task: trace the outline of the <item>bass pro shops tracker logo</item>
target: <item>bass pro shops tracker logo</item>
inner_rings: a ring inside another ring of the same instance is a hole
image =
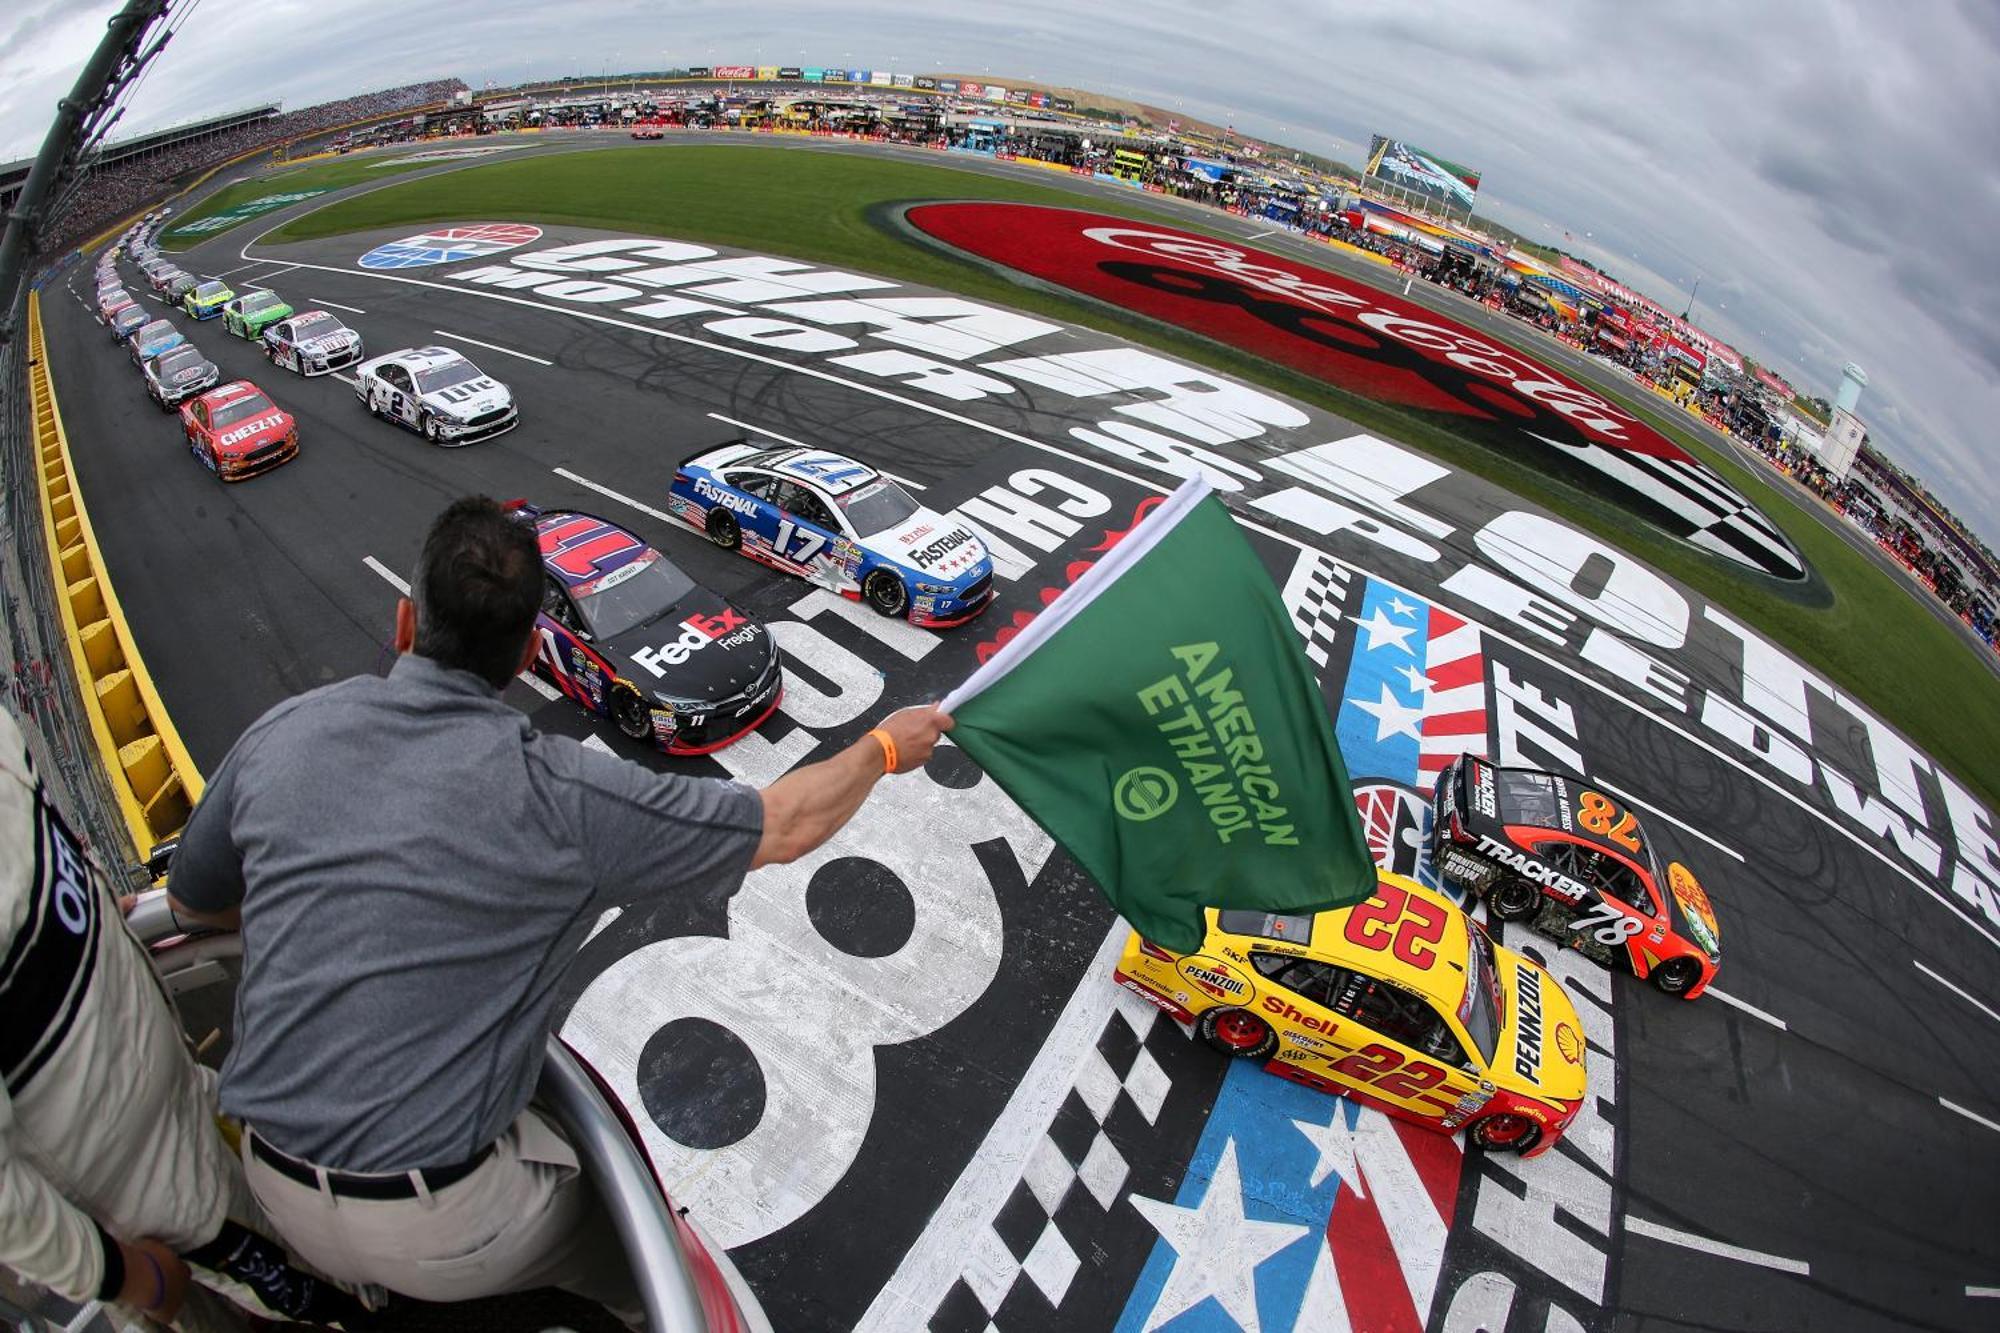
[[[368,251],[358,260],[360,267],[373,270],[407,269],[430,266],[497,254],[540,239],[543,230],[533,225],[510,223],[480,223],[448,227],[380,245]]]

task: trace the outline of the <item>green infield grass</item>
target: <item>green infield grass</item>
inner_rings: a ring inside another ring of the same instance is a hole
[[[284,200],[259,209],[257,203],[279,196],[310,191],[324,193],[374,181],[389,179],[411,170],[446,165],[437,161],[399,162],[395,153],[376,153],[361,157],[348,156],[297,165],[280,165],[274,170],[225,186],[187,212],[168,219],[159,237],[162,250],[182,251],[299,200]],[[217,218],[212,228],[192,232],[180,229]],[[405,145],[409,152],[423,152],[421,144]],[[232,220],[221,221],[228,214]]]
[[[1641,524],[1611,502],[1521,468],[1502,454],[1424,419],[1187,332],[1021,282],[908,238],[886,225],[891,205],[933,199],[988,199],[1096,209],[1201,230],[1200,214],[1076,192],[923,161],[857,154],[706,144],[669,150],[637,146],[481,163],[332,203],[294,219],[265,239],[279,243],[398,225],[471,220],[567,224],[737,246],[929,285],[1115,334],[1310,402],[1529,498],[1709,597],[1885,717],[1977,791],[1990,808],[2000,808],[2000,683],[1964,641],[1908,592],[1767,480],[1674,422],[1677,411],[1643,393],[1615,396],[1727,479],[1784,529],[1819,577],[1803,591],[1734,568]],[[1513,341],[1524,354],[1546,360],[1525,335]]]

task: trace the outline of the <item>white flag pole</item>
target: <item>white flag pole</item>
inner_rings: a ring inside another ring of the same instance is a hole
[[[1001,679],[1086,608],[1104,590],[1163,539],[1194,506],[1213,492],[1204,478],[1197,476],[1188,479],[1101,559],[1095,563],[1013,638],[943,699],[938,707],[948,714]]]

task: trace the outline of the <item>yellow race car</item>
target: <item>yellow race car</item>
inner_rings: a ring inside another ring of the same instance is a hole
[[[183,295],[182,304],[185,313],[196,320],[205,320],[217,317],[223,313],[224,307],[236,295],[226,284],[218,280],[210,279],[196,284]]]
[[[1361,905],[1311,916],[1208,909],[1208,935],[1199,954],[1177,955],[1133,934],[1114,973],[1118,981],[1197,1031],[1220,1052],[1257,1061],[1271,1072],[1447,1133],[1462,1129],[1483,1148],[1535,1156],[1551,1148],[1579,1112],[1586,1090],[1583,1030],[1573,1003],[1552,976],[1530,960],[1493,942],[1485,930],[1442,896],[1401,875],[1382,871],[1375,895]]]

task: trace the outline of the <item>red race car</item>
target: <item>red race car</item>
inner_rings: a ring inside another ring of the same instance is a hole
[[[181,407],[181,419],[189,449],[221,481],[239,481],[281,465],[298,455],[298,437],[294,417],[277,407],[259,388],[247,381],[237,381],[209,391]]]

